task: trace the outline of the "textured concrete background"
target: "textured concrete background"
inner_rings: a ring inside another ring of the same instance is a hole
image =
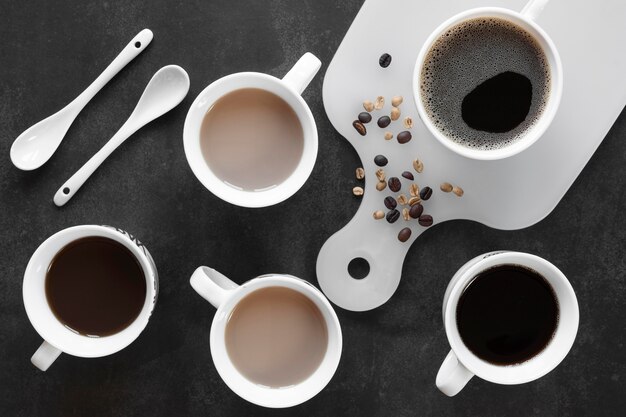
[[[617,416],[626,409],[625,258],[626,114],[622,115],[565,198],[543,222],[522,231],[506,232],[463,221],[444,223],[421,236],[408,254],[400,287],[390,302],[375,311],[358,314],[337,309],[344,331],[344,353],[337,373],[326,389],[308,403],[289,410],[267,410],[249,404],[232,393],[219,378],[211,360],[208,339],[213,310],[187,283],[191,272],[201,264],[212,266],[240,282],[269,271],[291,273],[315,283],[316,256],[325,239],[350,220],[359,203],[351,194],[354,168],[360,164],[354,151],[334,130],[324,114],[321,97],[322,75],[359,8],[361,0],[206,1],[17,1],[1,0],[0,11],[0,416],[178,415],[433,416]],[[436,372],[448,349],[439,310],[447,282],[460,265],[479,253],[502,248],[526,251],[548,258],[566,273],[577,293],[581,312],[580,332],[571,353],[557,369],[538,381],[520,386],[499,386],[475,379],[455,398],[446,398],[433,386]],[[320,151],[313,175],[300,192],[283,204],[259,210],[238,208],[219,200],[201,186],[185,162],[182,143],[182,126],[188,105],[207,84],[224,74],[252,69],[282,76],[306,50],[314,53],[326,64],[305,94],[319,125]],[[24,269],[32,252],[48,236],[65,227],[80,224],[112,224],[137,235],[153,253],[160,273],[161,293],[149,326],[136,342],[118,354],[98,359],[83,359],[62,355],[46,374],[35,369],[28,360],[41,341],[29,323],[22,304],[21,286]],[[151,28],[156,36],[149,48],[105,87],[78,117],[55,156],[41,169],[28,173],[15,169],[8,158],[11,142],[27,127],[62,107],[86,87],[140,29]],[[109,139],[131,112],[147,81],[158,68],[173,63],[183,66],[191,77],[191,91],[180,107],[143,129],[111,156],[65,208],[55,208],[51,199],[57,188]]]

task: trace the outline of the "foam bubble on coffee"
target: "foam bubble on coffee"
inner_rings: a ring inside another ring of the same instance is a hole
[[[539,119],[546,105],[550,90],[550,68],[546,55],[536,39],[527,31],[513,22],[501,18],[491,17],[469,19],[446,30],[432,45],[424,60],[420,77],[420,95],[427,113],[437,129],[453,141],[465,147],[482,150],[491,150],[508,146],[520,139]],[[532,93],[527,115],[522,115],[522,122],[506,132],[497,132],[473,129],[463,118],[461,110],[463,101],[476,87],[498,75],[506,72],[520,74],[528,79],[532,85]]]

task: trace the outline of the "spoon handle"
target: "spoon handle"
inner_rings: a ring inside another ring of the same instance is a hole
[[[139,124],[133,122],[129,119],[102,148],[95,154],[71,177],[61,186],[55,194],[53,200],[56,205],[60,207],[67,203],[80,188],[110,154],[118,147],[129,137],[147,123]]]
[[[100,75],[78,96],[70,103],[66,106],[73,108],[76,114],[82,110],[85,106],[112,78],[131,61],[136,57],[149,45],[153,38],[153,32],[148,29],[144,29],[136,35]]]

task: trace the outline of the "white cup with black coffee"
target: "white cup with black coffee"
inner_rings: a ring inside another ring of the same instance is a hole
[[[317,128],[312,113],[301,95],[320,68],[321,62],[312,53],[305,53],[282,79],[258,72],[244,72],[228,75],[213,82],[199,94],[191,106],[185,121],[183,137],[186,157],[193,172],[203,185],[218,197],[233,204],[246,207],[263,207],[276,204],[288,198],[299,190],[309,177],[315,164],[318,148]]]
[[[112,354],[124,348],[134,341],[145,328],[156,303],[158,288],[158,278],[155,263],[144,245],[137,239],[123,230],[107,226],[83,225],[64,229],[45,240],[33,254],[26,268],[23,284],[23,300],[28,317],[35,329],[45,341],[30,359],[35,366],[44,371],[63,353],[81,357],[100,357]]]
[[[196,269],[190,280],[191,286],[217,309],[211,326],[210,347],[214,364],[223,381],[239,396],[255,404],[272,408],[290,407],[305,402],[321,391],[330,381],[338,366],[342,350],[342,334],[338,319],[331,305],[321,292],[306,281],[289,275],[277,274],[264,275],[248,281],[240,286],[213,269],[203,266]]]
[[[550,125],[557,111],[562,93],[563,73],[560,57],[555,45],[548,35],[535,21],[548,0],[531,0],[521,12],[495,7],[476,8],[457,14],[443,23],[428,37],[418,56],[413,76],[413,92],[419,115],[424,124],[440,143],[459,155],[478,160],[495,160],[512,156],[526,149],[538,140]]]
[[[555,368],[566,356],[574,343],[579,323],[579,308],[573,288],[563,273],[551,263],[535,255],[517,252],[499,251],[481,255],[471,260],[459,269],[448,285],[443,301],[443,319],[446,333],[451,349],[440,368],[436,380],[437,387],[446,395],[453,396],[460,392],[474,375],[491,382],[509,385],[527,383],[543,376]]]

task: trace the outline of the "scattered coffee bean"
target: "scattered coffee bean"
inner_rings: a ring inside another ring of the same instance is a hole
[[[391,104],[392,102],[392,106],[397,107],[399,107],[401,103],[402,105],[403,99],[403,97],[401,96],[394,96],[392,99]]]
[[[394,121],[398,120],[401,114],[401,113],[400,109],[396,107],[392,107],[392,109],[390,115],[391,120]]]
[[[423,206],[419,203],[416,204],[411,206],[409,210],[409,214],[411,218],[417,219],[422,215],[423,211]]]
[[[405,242],[410,238],[411,234],[411,229],[407,227],[404,227],[398,234],[398,240],[401,242]]]
[[[392,60],[391,54],[385,53],[381,55],[379,59],[379,65],[383,68],[387,68],[390,64]]]
[[[384,205],[390,210],[395,209],[397,205],[397,203],[395,199],[391,196],[389,196],[384,199]]]
[[[397,202],[401,205],[406,205],[408,204],[408,200],[406,196],[404,194],[400,194],[397,198]]]
[[[407,143],[408,142],[412,139],[412,136],[410,132],[406,131],[402,131],[397,135],[397,139],[398,143],[403,144]]]
[[[381,110],[384,106],[385,100],[383,96],[378,96],[374,104],[374,109],[379,110]]]
[[[389,223],[393,223],[398,220],[400,216],[400,212],[398,210],[394,209],[391,209],[386,215],[386,219]]]
[[[372,112],[374,109],[374,103],[368,100],[367,100],[363,102],[363,108],[368,112]]]
[[[365,127],[360,121],[356,120],[352,123],[353,126],[361,136],[365,136],[367,132],[366,128]]]
[[[357,168],[355,173],[358,180],[360,180],[364,179],[365,176],[365,172],[363,168],[359,167],[360,168]]]
[[[414,177],[412,173],[408,171],[404,171],[401,175],[405,178],[410,180],[414,180]]]
[[[374,161],[376,165],[382,167],[387,165],[388,164],[388,160],[385,156],[381,155],[377,155],[376,157],[375,155]]]
[[[406,117],[403,122],[405,128],[410,129],[413,127],[413,121],[410,117]]]
[[[373,218],[377,220],[379,220],[385,217],[385,215],[383,211],[382,210],[378,210],[373,213]]]
[[[379,181],[385,181],[386,177],[385,175],[385,171],[381,168],[379,168],[376,172],[376,177],[377,177]]]
[[[421,202],[421,198],[418,196],[413,196],[415,197],[411,197],[408,202],[409,205],[412,206]]]
[[[362,112],[358,114],[358,119],[360,122],[365,124],[370,122],[372,119],[372,117],[370,113],[366,112]]]
[[[415,184],[414,183],[410,185],[409,190],[410,195],[414,197],[419,195],[419,187]]]
[[[445,182],[440,185],[440,186],[441,191],[448,193],[452,191],[453,189],[453,187],[450,183],[446,182]]]
[[[410,219],[409,213],[409,209],[405,207],[402,211],[402,215],[404,220],[407,221]]]
[[[424,214],[419,217],[418,222],[421,226],[428,227],[432,225],[433,224],[433,220],[432,216]]]
[[[464,192],[462,188],[458,186],[455,186],[452,191],[453,193],[459,197],[462,197],[464,193]]]
[[[388,184],[384,181],[378,181],[376,185],[376,189],[379,191],[381,191],[385,189],[387,185]]]
[[[420,191],[420,195],[421,199],[425,201],[429,199],[432,195],[432,190],[430,187],[426,186]]]
[[[388,185],[391,191],[396,192],[400,191],[401,187],[401,183],[398,177],[390,177],[388,181]]]
[[[385,132],[384,137],[385,140],[391,140],[393,138],[393,134],[390,132]]]
[[[413,162],[413,168],[414,168],[416,172],[421,173],[423,172],[424,166],[423,164],[419,159],[415,159]]]
[[[363,187],[357,186],[353,188],[353,194],[356,196],[362,196],[364,193]]]
[[[388,126],[391,122],[391,120],[389,116],[382,116],[378,119],[377,123],[380,128],[384,128]]]

